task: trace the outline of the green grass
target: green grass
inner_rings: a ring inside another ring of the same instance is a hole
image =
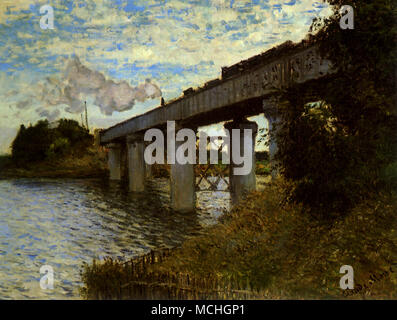
[[[258,175],[270,175],[271,171],[270,165],[269,161],[265,160],[263,161],[257,161],[256,164],[256,168],[255,173]]]

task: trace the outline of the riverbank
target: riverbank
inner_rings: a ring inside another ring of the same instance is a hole
[[[253,193],[229,214],[225,215],[218,224],[205,230],[203,234],[187,240],[181,247],[160,255],[152,254],[128,263],[108,259],[84,266],[82,277],[84,284],[81,293],[86,299],[146,299],[150,298],[183,299],[197,298],[234,299],[242,298],[255,299],[352,299],[377,298],[388,299],[397,298],[397,267],[392,265],[397,261],[397,244],[396,195],[377,195],[358,205],[348,214],[327,221],[316,218],[315,213],[309,214],[300,206],[283,203],[284,186],[272,184],[265,191]],[[352,265],[356,287],[366,288],[346,297],[339,285],[341,276],[339,272],[341,265]],[[380,281],[374,281],[374,275]]]
[[[108,176],[108,171],[106,161],[106,154],[104,150],[94,146],[88,148],[84,154],[80,155],[70,154],[64,157],[50,159],[43,161],[30,163],[23,166],[18,166],[13,163],[10,156],[2,156],[0,160],[0,179],[27,178],[103,178]]]

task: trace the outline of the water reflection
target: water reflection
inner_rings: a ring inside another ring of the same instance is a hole
[[[102,258],[108,256],[127,258],[142,254],[152,249],[178,246],[187,238],[200,232],[204,226],[213,224],[220,215],[229,209],[230,195],[226,192],[197,192],[197,212],[188,214],[173,212],[169,206],[169,180],[159,179],[149,182],[147,192],[139,194],[127,193],[125,187],[118,184],[96,180],[75,180],[21,179],[17,180],[0,181],[0,299],[44,299],[48,298],[67,299],[78,298],[79,269],[83,261],[91,262],[93,258]],[[40,267],[45,264],[51,265],[55,272],[54,291],[44,291],[39,288]]]

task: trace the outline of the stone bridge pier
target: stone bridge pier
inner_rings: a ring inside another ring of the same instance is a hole
[[[195,178],[194,165],[189,163],[183,164],[176,162],[175,164],[171,164],[170,180],[171,194],[171,206],[174,210],[179,211],[194,211],[195,207],[196,198],[195,189]],[[176,142],[177,149],[183,142]]]
[[[109,174],[110,172],[109,179],[112,181],[116,181],[121,180],[121,151],[122,147],[121,144],[117,143],[111,143],[107,145],[108,150],[108,160]]]
[[[174,153],[172,158],[170,177],[171,202],[171,206],[174,210],[184,212],[190,212],[195,210],[196,197],[195,188],[195,178],[194,164],[188,163],[181,163],[177,158],[176,152],[180,146],[186,142],[175,139],[175,146],[174,150],[167,150],[167,157],[171,155],[170,152]],[[168,133],[175,136],[175,135],[179,130],[184,129],[182,125],[177,123],[175,130]],[[195,134],[189,139],[196,139],[197,128],[193,127],[189,127]],[[196,153],[189,159],[195,161]],[[172,139],[174,137],[168,137]]]
[[[248,193],[256,190],[256,183],[255,168],[256,164],[255,155],[255,144],[258,127],[257,123],[246,119],[234,120],[225,124],[224,127],[229,131],[230,139],[230,146],[229,155],[230,159],[229,174],[229,184],[232,203],[236,204]],[[245,175],[240,175],[236,174],[235,170],[242,167],[246,161],[245,159],[243,163],[237,164],[233,155],[234,149],[236,147],[240,149],[235,151],[241,158],[245,155],[249,155],[251,162],[251,169],[249,173]],[[237,129],[239,133],[237,136],[232,133]],[[234,140],[238,138],[238,141]]]
[[[143,134],[132,134],[127,136],[128,168],[128,179],[129,191],[134,192],[143,192],[145,188],[146,170],[146,166],[144,156],[145,143]]]

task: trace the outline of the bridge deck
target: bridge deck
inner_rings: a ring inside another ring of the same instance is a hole
[[[329,62],[320,58],[314,46],[309,46],[304,42],[297,44],[287,43],[229,67],[222,68],[222,79],[215,79],[208,82],[196,90],[191,89],[185,90],[183,96],[162,106],[145,113],[122,122],[101,132],[101,143],[104,144],[123,139],[126,135],[146,130],[155,127],[160,128],[165,126],[167,120],[181,121],[185,127],[203,126],[232,119],[241,116],[252,116],[262,112],[262,99],[273,94],[279,89],[287,86],[293,82],[301,83],[324,76],[330,71]]]

